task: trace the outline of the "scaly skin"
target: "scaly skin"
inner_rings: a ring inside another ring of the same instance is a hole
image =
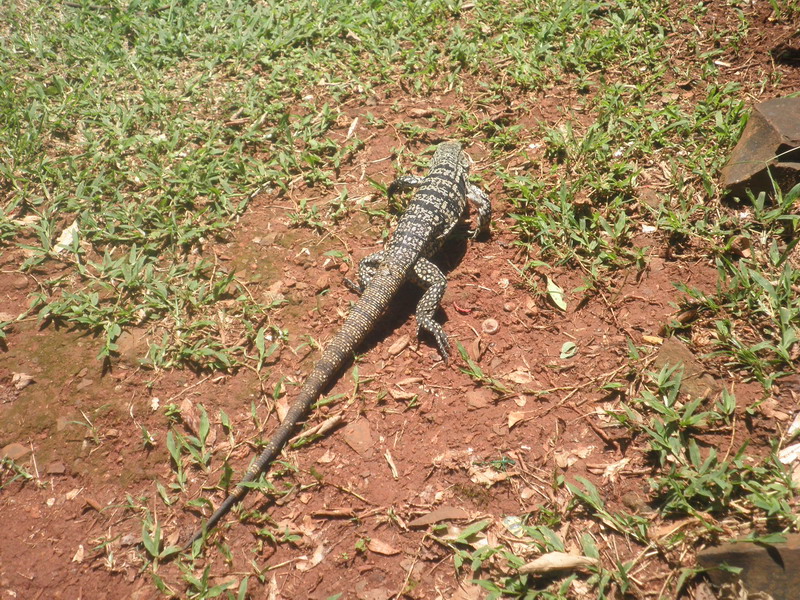
[[[432,334],[445,362],[449,357],[447,337],[440,324],[432,318],[445,291],[446,277],[429,259],[441,246],[464,213],[468,199],[477,206],[480,224],[474,235],[488,229],[491,209],[488,197],[468,181],[470,160],[457,142],[445,142],[438,146],[431,161],[429,174],[424,178],[409,176],[401,177],[391,184],[388,191],[390,197],[399,191],[417,190],[384,250],[367,257],[360,262],[358,284],[347,282],[361,295],[340,330],[326,348],[311,372],[283,421],[276,430],[261,454],[242,479],[242,483],[253,482],[269,468],[325,388],[331,384],[378,322],[404,281],[409,280],[425,289],[416,311],[418,332],[424,330]],[[190,546],[218,523],[236,504],[244,499],[250,489],[240,484],[221,504],[202,528],[195,533],[185,547]]]

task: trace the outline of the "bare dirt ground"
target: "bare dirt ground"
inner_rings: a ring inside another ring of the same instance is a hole
[[[344,395],[312,420],[341,411],[345,424],[340,430],[285,457],[298,471],[283,478],[294,484],[292,493],[271,505],[252,494],[246,508],[260,508],[296,539],[279,545],[256,537],[259,521],[229,519],[222,532],[232,554],[209,553],[215,583],[261,570],[264,588],[251,576],[252,597],[325,598],[336,593],[358,599],[481,597],[458,586],[449,549],[430,539],[427,526],[411,526],[414,520],[444,506],[470,520],[528,513],[548,494],[556,472],[593,480],[613,510],[646,499],[648,467],[623,429],[616,428],[598,411],[614,408],[615,394],[598,388],[607,381],[623,381],[629,370],[627,338],[646,346],[676,312],[680,296],[674,281],[712,291],[717,279],[713,263],[691,247],[671,249],[656,232],[639,236],[633,243],[649,249],[646,269],[616,274],[604,292],[585,296],[571,292],[566,313],[521,281],[517,267],[528,259],[515,245],[506,200],[479,145],[469,149],[495,205],[492,233],[486,240],[451,242],[437,260],[450,280],[440,317],[453,343],[453,360],[446,366],[427,339],[417,343],[412,315],[419,293],[405,289],[387,318],[372,334],[358,364],[358,394],[349,369],[329,392]],[[0,490],[0,598],[159,598],[141,557],[141,512],[129,508],[146,496],[170,544],[186,538],[198,523],[198,512],[160,503],[154,482],[170,482],[173,473],[165,443],[168,420],[153,404],[203,405],[210,411],[215,452],[211,474],[189,473],[190,496],[223,497],[200,487],[217,481],[221,458],[228,454],[239,475],[256,449],[250,444],[231,445],[217,417],[220,408],[228,414],[239,439],[265,438],[277,422],[270,392],[282,377],[289,391],[277,404],[287,403],[319,353],[301,344],[308,336],[324,344],[340,325],[353,297],[341,283],[353,267],[324,253],[338,249],[354,262],[379,247],[381,227],[354,209],[331,231],[288,227],[299,198],[325,206],[332,193],[297,186],[288,197],[271,191],[256,199],[227,243],[212,248],[220,267],[235,271],[253,294],[282,294],[288,302],[271,314],[271,323],[289,332],[288,342],[259,376],[246,368],[234,374],[155,372],[138,367],[132,359],[141,347],[127,348],[108,371],[95,358],[99,347],[93,338],[68,329],[42,328],[33,319],[15,326],[0,354],[0,445],[35,476],[8,483]],[[339,174],[354,203],[385,207],[367,178],[389,183],[397,173],[390,149],[403,144],[392,124],[432,107],[461,107],[457,96],[416,99],[378,97],[352,100],[337,132],[343,141],[352,119],[369,113],[387,122]],[[731,80],[750,84],[766,71],[780,70],[786,93],[800,86],[797,38],[786,24],[772,24],[764,14],[737,55],[726,57]],[[37,287],[37,274],[17,272],[23,250],[6,248],[0,260],[0,312],[23,313]],[[499,394],[465,374],[454,343],[459,341],[485,372],[513,391]],[[760,386],[735,382],[720,366],[707,361],[706,370],[725,385],[735,384],[738,401],[745,406],[760,396]],[[469,465],[476,461],[514,460],[505,477],[488,488],[481,480],[487,474]],[[662,581],[669,561],[645,560],[636,574],[641,581]],[[771,422],[756,420],[740,432],[763,446],[774,429]],[[582,273],[561,268],[550,275],[566,291],[580,287]],[[621,539],[608,539],[622,561],[636,553]],[[158,572],[167,582],[181,579],[174,564],[163,564]],[[12,379],[15,373],[31,374],[34,383],[18,391]],[[539,118],[564,101],[541,97]],[[561,346],[571,340],[579,350],[571,359],[560,359]],[[607,467],[630,457],[615,477],[602,476]],[[267,427],[258,432],[251,416],[251,402]],[[153,446],[143,443],[142,426],[156,437]],[[701,342],[691,350],[699,357],[709,351]],[[520,123],[531,116],[510,111]]]

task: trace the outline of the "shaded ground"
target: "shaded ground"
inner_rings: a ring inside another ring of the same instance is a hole
[[[227,521],[221,532],[231,551],[210,553],[215,584],[259,570],[264,587],[252,597],[326,598],[334,594],[363,599],[481,597],[460,589],[452,568],[452,551],[430,537],[428,528],[409,523],[443,505],[462,510],[470,520],[528,513],[551,495],[555,473],[593,480],[613,509],[646,501],[648,467],[640,448],[598,411],[615,408],[616,395],[600,386],[624,379],[631,368],[628,341],[656,350],[663,327],[677,311],[676,281],[712,292],[718,276],[709,258],[691,247],[672,249],[657,232],[643,233],[632,242],[646,252],[646,268],[620,273],[603,289],[589,295],[575,291],[585,283],[582,273],[560,268],[546,274],[567,292],[567,312],[559,311],[544,292],[543,279],[523,282],[517,269],[528,259],[516,245],[501,184],[478,146],[470,150],[495,209],[491,238],[476,242],[454,241],[438,259],[450,280],[441,317],[454,346],[454,361],[444,366],[431,343],[417,343],[412,315],[418,293],[404,290],[386,320],[371,337],[358,364],[358,392],[350,369],[329,392],[340,397],[313,420],[341,412],[345,425],[338,432],[285,456],[297,473],[277,477],[289,492],[274,505],[250,497],[246,509],[261,509],[288,540],[254,539],[265,517]],[[189,416],[202,404],[213,422],[208,443],[216,453],[209,473],[187,468],[187,498],[223,496],[201,488],[218,482],[221,457],[229,455],[238,475],[275,423],[274,410],[289,401],[318,354],[305,344],[310,338],[325,346],[354,299],[341,283],[358,259],[378,249],[384,220],[350,209],[332,231],[288,227],[300,198],[327,211],[333,194],[298,185],[287,195],[271,190],[255,200],[228,243],[214,248],[220,268],[232,270],[253,294],[281,294],[288,302],[270,315],[270,324],[289,333],[287,342],[259,375],[247,369],[232,375],[151,372],[135,366],[136,344],[108,368],[96,360],[97,342],[75,331],[40,326],[32,319],[15,326],[0,355],[0,444],[34,477],[10,482],[13,473],[4,474],[0,516],[5,541],[0,547],[0,593],[2,598],[161,598],[143,565],[142,514],[146,508],[160,523],[168,546],[186,538],[198,523],[198,513],[158,501],[142,506],[139,498],[157,498],[156,484],[174,480],[165,440],[169,419],[153,406],[181,405],[187,433],[198,433]],[[392,125],[413,118],[426,125],[426,108],[465,108],[453,96],[420,100],[381,97],[352,101],[345,111],[365,128],[367,112],[387,123],[363,138],[366,144],[339,173],[353,204],[372,210],[386,206],[368,179],[388,184],[397,173],[392,149],[404,143]],[[727,57],[731,80],[751,84],[773,71],[782,74],[781,89],[795,91],[800,83],[793,30],[764,18],[753,28],[739,55]],[[0,260],[0,313],[20,314],[37,288],[34,277],[17,272],[23,250],[7,249]],[[678,557],[642,557],[630,576],[647,590],[657,588]],[[509,117],[523,124],[536,106],[536,118],[554,117],[563,98],[515,98],[522,108]],[[707,361],[706,368],[725,385],[736,385],[737,402],[747,406],[761,395],[761,386],[740,383],[720,365]],[[502,394],[471,378],[455,348],[458,341],[483,371],[511,390]],[[763,444],[784,425],[757,418],[738,433]],[[487,489],[489,472],[474,468],[474,461],[514,460],[506,476]],[[614,537],[605,540],[621,560],[632,560],[636,551]],[[177,566],[165,563],[157,572],[167,581],[179,580]],[[33,384],[16,390],[14,373],[32,375]],[[272,392],[282,377],[289,393],[276,403]],[[574,342],[578,352],[570,358],[560,357],[565,342]],[[219,421],[220,409],[228,415],[237,441]],[[798,407],[788,392],[782,408],[787,416]],[[691,349],[698,357],[711,350],[698,338]],[[343,141],[353,121],[338,123],[337,133]],[[600,524],[582,523],[590,532],[600,534]],[[251,591],[262,585],[251,576]]]

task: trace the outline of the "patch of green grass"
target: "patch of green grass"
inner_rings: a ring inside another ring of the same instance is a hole
[[[513,0],[502,4],[443,0],[408,5],[400,0],[253,2],[243,0],[33,1],[11,0],[0,6],[0,246],[26,252],[19,266],[41,281],[29,303],[40,319],[97,333],[101,360],[111,359],[126,328],[149,330],[149,366],[230,369],[246,364],[259,371],[287,336],[264,321],[273,306],[258,301],[245,283],[215,260],[215,245],[230,241],[238,220],[259,193],[291,201],[290,223],[322,232],[335,227],[353,210],[343,177],[377,133],[397,135],[390,152],[402,163],[424,165],[432,141],[449,136],[482,146],[489,155],[477,175],[493,186],[494,196],[509,203],[517,244],[527,251],[526,263],[581,269],[588,290],[614,285],[616,278],[642,273],[654,248],[714,257],[720,280],[715,292],[682,288],[701,317],[688,325],[713,336],[715,359],[769,389],[797,360],[797,270],[793,264],[798,188],[733,207],[722,203],[716,175],[745,123],[746,98],[758,92],[731,81],[720,65],[742,48],[752,23],[742,6],[716,16],[708,3]],[[756,513],[775,529],[792,528],[793,487],[773,453],[759,463],[748,461],[743,447],[730,455],[700,446],[693,436],[702,427],[730,428],[731,396],[714,406],[678,397],[678,372],[666,370],[647,380],[617,416],[652,459],[651,487],[662,518],[690,515],[701,524],[699,535],[718,535],[701,514],[737,520]],[[566,548],[555,529],[571,517],[589,519],[632,544],[648,548],[648,525],[641,517],[611,509],[592,482],[557,478],[553,491],[562,501],[546,503],[525,525],[529,544],[541,552]],[[459,569],[490,573],[476,578],[492,597],[569,598],[574,575],[554,584],[488,569],[492,560],[521,561],[507,548],[467,549],[480,527],[447,544]],[[159,562],[173,555],[155,518],[140,506],[130,508],[143,519],[143,546],[157,587],[169,594],[200,598],[234,596],[195,555],[179,557],[179,574],[168,582],[154,574]],[[172,463],[172,481],[153,492],[173,507],[188,491],[191,473],[211,470],[208,415],[202,410],[196,435],[174,428],[163,436],[141,428],[146,447],[164,440]],[[581,580],[600,598],[635,592],[635,564],[615,561]],[[341,142],[343,125],[374,96],[393,108],[370,107],[357,134]],[[467,375],[503,394],[507,391],[459,347]],[[771,0],[776,19],[790,19],[799,13],[796,0]],[[380,219],[385,238],[392,217],[382,204],[357,208]],[[430,119],[404,114],[408,104],[432,104]],[[580,537],[583,553],[597,557],[596,539]],[[291,535],[268,527],[262,537],[289,542]],[[273,496],[286,491],[264,480],[253,484]],[[6,479],[26,477],[26,472],[3,462]],[[221,427],[235,446],[232,420],[220,415]],[[233,472],[225,464],[218,486],[227,488]],[[769,89],[776,75],[766,74],[759,90]],[[255,510],[252,517],[268,523],[268,516]],[[236,597],[248,594],[245,577]],[[254,425],[264,428],[253,405]]]

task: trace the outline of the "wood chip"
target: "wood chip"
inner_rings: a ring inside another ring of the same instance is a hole
[[[405,349],[409,345],[410,341],[410,337],[406,334],[397,339],[390,347],[388,350],[389,355],[393,356],[397,355]]]

